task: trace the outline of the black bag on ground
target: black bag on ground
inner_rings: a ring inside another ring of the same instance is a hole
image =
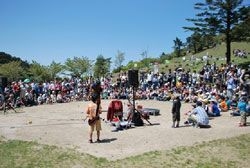
[[[143,126],[144,125],[143,120],[142,120],[139,112],[135,112],[133,115],[132,120],[132,124],[133,122],[135,126]]]

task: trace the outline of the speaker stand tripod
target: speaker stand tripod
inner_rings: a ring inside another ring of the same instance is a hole
[[[133,112],[132,117],[132,121],[133,119],[133,118],[135,115],[135,113],[138,113],[140,116],[142,118],[148,122],[150,126],[151,125],[153,124],[146,118],[144,117],[146,116],[142,115],[142,113],[138,110],[135,108],[135,88],[136,87],[132,86],[132,90],[133,100],[133,106],[132,104],[133,108],[132,114]]]

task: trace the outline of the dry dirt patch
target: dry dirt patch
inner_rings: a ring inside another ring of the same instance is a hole
[[[114,127],[107,123],[102,122],[102,128],[101,137],[103,143],[88,144],[88,124],[82,120],[85,116],[84,112],[88,102],[74,102],[62,104],[44,105],[23,108],[20,113],[16,113],[9,111],[6,115],[0,114],[0,136],[3,136],[7,139],[16,139],[28,141],[36,141],[43,144],[55,145],[61,147],[74,148],[79,151],[99,157],[104,157],[110,160],[120,159],[126,157],[144,153],[145,152],[157,150],[167,150],[179,146],[186,146],[205,141],[236,136],[242,134],[250,133],[250,126],[242,128],[238,127],[239,117],[230,117],[229,112],[223,113],[221,117],[210,120],[212,128],[208,129],[202,129],[184,126],[185,117],[184,113],[193,107],[189,104],[182,103],[181,114],[182,112],[182,117],[181,122],[183,127],[177,128],[171,128],[172,120],[171,112],[172,102],[165,102],[150,100],[138,101],[144,107],[160,109],[161,116],[150,116],[151,127],[145,120],[145,126],[132,128],[123,131],[113,132]],[[102,102],[103,110],[107,110],[110,100],[103,100]],[[106,112],[103,112],[102,117],[106,118]],[[96,137],[94,134],[94,140]]]

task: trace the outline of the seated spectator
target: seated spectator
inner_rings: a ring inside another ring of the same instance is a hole
[[[209,118],[206,112],[205,113],[205,109],[202,106],[202,102],[198,101],[196,103],[196,107],[187,115],[189,115],[188,119],[189,123],[193,123],[193,126],[199,127],[202,126],[208,126],[209,122]]]
[[[224,98],[226,99],[226,101],[225,99],[228,110],[232,109],[231,108],[232,101],[233,100],[229,99],[229,97]]]
[[[42,94],[39,94],[38,98],[37,99],[38,105],[40,105],[44,103],[43,100]]]
[[[24,106],[24,104],[21,98],[19,97],[17,97],[15,105],[15,107],[19,107]]]
[[[208,115],[209,109],[209,101],[207,100],[203,100],[203,107],[205,110]]]
[[[233,98],[232,102],[231,103],[231,107],[230,107],[232,111],[232,113],[229,113],[233,116],[240,116],[240,111],[238,109],[238,103],[236,98]]]
[[[211,117],[215,117],[220,116],[220,109],[218,107],[217,101],[215,99],[211,99],[210,101],[210,105],[208,115]]]
[[[220,108],[222,112],[227,112],[228,110],[228,108],[225,97],[223,96],[221,96],[221,101],[219,105]]]
[[[63,103],[63,97],[60,91],[59,91],[56,97],[56,102],[59,103]]]
[[[56,103],[57,101],[57,97],[55,91],[52,91],[52,94],[50,95],[51,103]]]

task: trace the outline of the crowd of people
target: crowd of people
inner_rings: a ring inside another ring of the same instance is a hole
[[[235,57],[240,57],[247,58],[247,57],[248,54],[246,50],[236,49],[235,50],[234,48],[233,53]]]
[[[152,71],[146,72],[139,72],[139,85],[135,90],[135,95],[136,99],[147,100],[170,101],[174,100],[175,95],[179,95],[180,102],[191,103],[201,102],[209,117],[210,116],[220,116],[220,113],[224,111],[233,110],[232,115],[239,115],[238,111],[242,111],[242,109],[237,107],[243,100],[247,104],[249,100],[250,90],[250,73],[249,69],[243,69],[236,65],[227,65],[223,64],[217,67],[216,63],[204,65],[200,71],[192,70],[186,70],[182,67],[177,68],[174,70],[169,69],[168,72],[156,73]],[[22,81],[12,81],[9,85],[2,89],[0,101],[0,109],[3,109],[3,102],[7,103],[10,107],[16,107],[58,103],[65,103],[73,101],[85,101],[89,100],[89,95],[91,86],[95,81],[92,76],[84,80],[78,77],[71,77],[73,78],[56,79],[52,81],[40,82],[26,80]],[[128,74],[125,72],[121,72],[117,78],[115,79],[110,76],[101,78],[99,80],[102,88],[101,97],[103,99],[127,99],[132,96],[133,90],[128,81]],[[242,125],[246,125],[246,122],[242,120]]]

